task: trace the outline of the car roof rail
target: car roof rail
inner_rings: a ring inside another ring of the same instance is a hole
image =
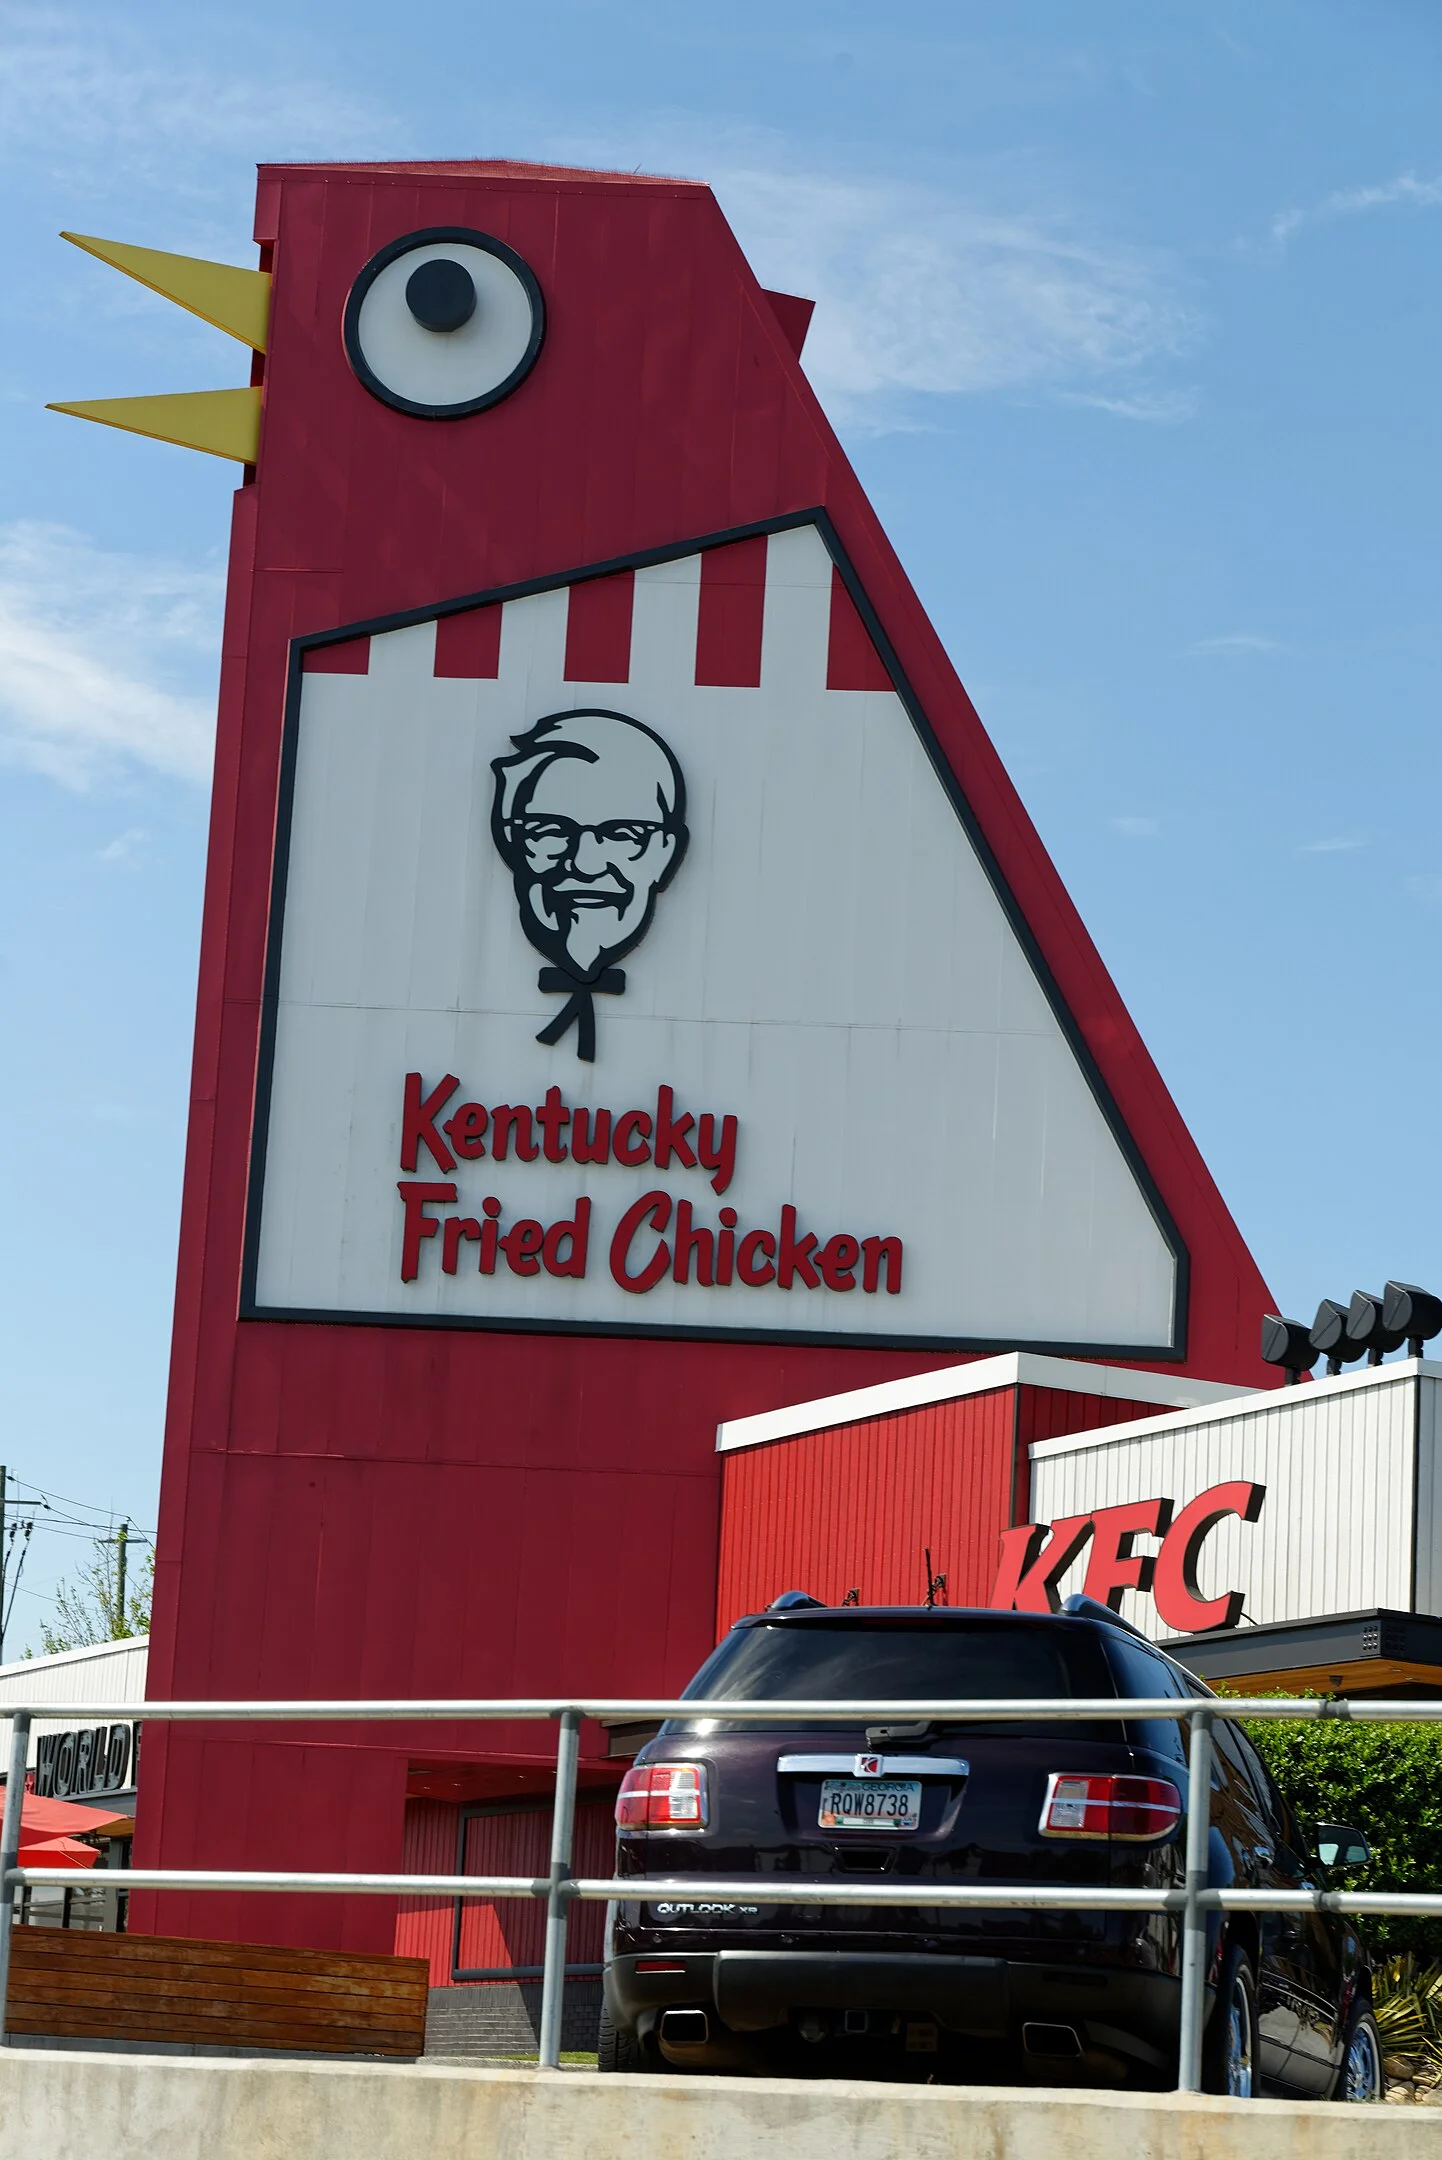
[[[1067,1596],[1060,1609],[1065,1614],[1103,1622],[1151,1644],[1144,1631],[1100,1601],[1080,1593]]]
[[[785,1612],[808,1608],[824,1608],[824,1601],[807,1592],[797,1589],[791,1589],[780,1594],[765,1608],[769,1612]]]

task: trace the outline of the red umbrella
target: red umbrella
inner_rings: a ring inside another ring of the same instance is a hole
[[[91,1868],[101,1857],[95,1847],[81,1842],[81,1837],[103,1831],[118,1820],[115,1813],[27,1793],[23,1795],[19,1862],[20,1866]]]
[[[79,1870],[93,1867],[100,1858],[98,1850],[69,1837],[49,1838],[27,1838],[23,1823],[18,1859],[19,1867],[67,1867]]]
[[[27,1791],[22,1798],[22,1842],[27,1836],[39,1840],[93,1835],[105,1832],[112,1824],[129,1819],[112,1810],[106,1810],[57,1799],[43,1797]]]

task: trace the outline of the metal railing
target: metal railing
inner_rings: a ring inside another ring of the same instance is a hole
[[[1355,1914],[1442,1915],[1442,1893],[1332,1891],[1305,1886],[1276,1890],[1209,1887],[1213,1725],[1217,1721],[1344,1719],[1367,1723],[1442,1722],[1442,1699],[1418,1702],[1205,1697],[1190,1699],[985,1699],[891,1702],[683,1700],[540,1700],[169,1702],[62,1706],[66,1720],[100,1723],[140,1714],[146,1723],[405,1723],[556,1722],[558,1737],[549,1873],[538,1878],[141,1867],[125,1871],[125,1889],[545,1900],[546,1910],[539,2040],[540,2068],[559,2067],[568,1909],[574,1901],[756,1898],[774,1905],[783,1886],[792,1904],[975,1910],[1115,1911],[1179,1915],[1182,1940],[1178,2090],[1200,2091],[1206,2006],[1208,1917],[1213,1913],[1318,1911]],[[881,1883],[870,1877],[835,1879],[722,1876],[575,1878],[571,1866],[582,1725],[587,1717],[618,1723],[665,1721],[765,1724],[989,1723],[1190,1721],[1184,1888],[1169,1889],[1035,1885]],[[9,1770],[0,1829],[0,2046],[5,2043],[5,2017],[15,1892],[26,1887],[75,1885],[75,1870],[17,1865],[30,1728],[36,1716],[53,1719],[62,1705],[0,1703],[0,1720],[11,1720]]]

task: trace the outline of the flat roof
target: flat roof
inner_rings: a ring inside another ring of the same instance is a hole
[[[1246,1408],[1259,1413],[1298,1409],[1324,1398],[1347,1397],[1374,1389],[1406,1384],[1422,1379],[1442,1379],[1442,1363],[1421,1358],[1404,1358],[1392,1363],[1314,1379],[1300,1387],[1230,1392],[1226,1397],[1199,1398],[1169,1414],[1159,1413],[1105,1427],[1093,1428],[1032,1443],[1029,1453],[1033,1462],[1068,1453],[1104,1450],[1164,1430],[1201,1427]]]
[[[148,1650],[149,1634],[137,1634],[60,1652],[44,1653],[0,1665],[0,1680],[11,1679],[30,1680],[60,1668],[86,1663],[122,1654]]]
[[[717,1430],[717,1452],[756,1446],[806,1432],[836,1428],[943,1401],[1023,1385],[1155,1404],[1178,1411],[1237,1399],[1250,1392],[1232,1383],[1212,1383],[1176,1374],[1092,1363],[1025,1351],[1013,1351],[720,1423]]]
[[[1442,1617],[1382,1607],[1242,1627],[1164,1639],[1156,1647],[1209,1683],[1247,1692],[1405,1692],[1410,1682],[1432,1692],[1442,1686]]]

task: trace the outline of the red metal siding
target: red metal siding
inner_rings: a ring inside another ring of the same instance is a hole
[[[552,1810],[548,1802],[527,1808],[490,1810],[470,1817],[466,1826],[465,1873],[540,1877],[548,1875]],[[461,1970],[540,1966],[544,1950],[545,1908],[542,1902],[466,1900],[463,1904],[459,1964]],[[579,1801],[575,1818],[572,1871],[579,1876],[608,1876],[613,1872],[615,1845],[614,1801],[609,1793],[603,1801]],[[567,1961],[572,1964],[599,1963],[602,1956],[605,1906],[598,1903],[575,1903],[567,1930]]]
[[[805,1588],[829,1603],[838,1603],[853,1585],[864,1603],[919,1603],[925,1592],[924,1548],[930,1547],[934,1571],[947,1574],[947,1598],[953,1603],[984,1602],[994,1574],[997,1532],[1006,1519],[1011,1469],[1015,1390],[1008,1388],[737,1451],[723,1458],[722,1542],[717,1610],[718,1634],[744,1612],[760,1610],[786,1588]]]
[[[401,1872],[424,1874],[455,1873],[460,1811],[457,1803],[413,1798],[406,1801]],[[429,1958],[432,1986],[450,1984],[454,1906],[451,1900],[401,1899],[398,1905],[393,1945],[397,1954]]]
[[[1017,1464],[1011,1521],[1022,1522],[1030,1517],[1030,1465],[1028,1451],[1033,1443],[1067,1434],[1089,1431],[1157,1414],[1159,1405],[1104,1396],[1076,1394],[1069,1390],[1023,1387],[1017,1423]]]
[[[549,1871],[550,1797],[538,1803],[508,1807],[500,1803],[467,1818],[461,1873],[544,1877]],[[544,1906],[539,1902],[463,1901],[459,1961],[461,1968],[531,1967],[541,1963],[544,1940]],[[462,1811],[459,1803],[413,1798],[407,1802],[402,1867],[406,1873],[456,1873]],[[454,1900],[402,1899],[399,1904],[394,1941],[396,1953],[429,1958],[433,1987],[453,1984]],[[614,1800],[609,1791],[602,1798],[577,1801],[572,1868],[580,1876],[609,1876],[614,1862]],[[590,1903],[574,1905],[568,1930],[568,1963],[579,1964],[600,1962],[605,1907]]]
[[[995,1578],[998,1533],[1012,1520],[1025,1520],[1029,1493],[1027,1449],[1033,1441],[1148,1416],[1157,1406],[1064,1390],[1025,1386],[961,1398],[732,1452],[723,1457],[722,1523],[717,1608],[718,1637],[742,1613],[760,1610],[785,1588],[803,1588],[833,1604],[855,1586],[863,1603],[920,1603],[926,1584],[924,1550],[930,1547],[933,1571],[947,1575],[946,1598],[952,1604],[986,1604]]]

